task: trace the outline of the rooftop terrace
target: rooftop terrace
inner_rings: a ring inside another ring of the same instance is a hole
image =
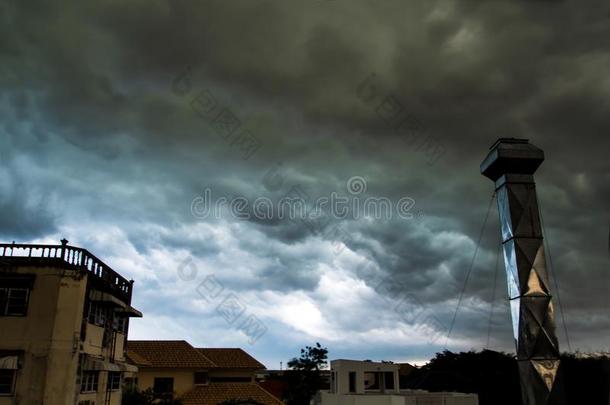
[[[104,281],[111,291],[123,299],[127,304],[131,303],[133,280],[127,280],[86,249],[68,245],[67,239],[61,239],[61,245],[28,244],[0,243],[0,265],[29,265],[46,266],[75,269],[86,271],[95,280]]]

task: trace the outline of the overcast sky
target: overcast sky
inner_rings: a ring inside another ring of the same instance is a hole
[[[610,195],[609,126],[610,7],[607,1],[519,1],[429,0],[369,2],[348,0],[260,1],[152,1],[63,3],[7,1],[0,3],[0,232],[3,241],[58,243],[62,236],[94,253],[124,276],[135,280],[134,304],[145,316],[131,322],[131,339],[185,339],[197,346],[242,347],[273,369],[299,353],[300,348],[318,341],[329,348],[329,358],[423,361],[445,346],[451,350],[484,349],[490,331],[490,348],[514,352],[502,261],[494,294],[495,266],[499,240],[498,217],[495,201],[449,340],[448,334],[493,191],[493,183],[479,174],[479,165],[497,137],[525,137],[546,152],[546,160],[535,177],[572,350],[590,351],[607,350],[610,331],[609,304],[608,199]],[[386,198],[395,205],[408,200],[407,215],[378,218],[354,215],[311,223],[289,218],[238,218],[226,210],[207,217],[200,206],[206,189],[213,197],[277,200],[296,191],[309,197]],[[245,318],[262,322],[256,340],[239,328]],[[230,301],[241,316],[235,320],[217,308]],[[557,330],[562,350],[568,349],[561,319]]]

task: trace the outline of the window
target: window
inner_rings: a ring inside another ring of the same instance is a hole
[[[127,322],[128,318],[127,317],[115,315],[113,319],[113,329],[121,333],[126,334],[127,332]]]
[[[356,372],[349,372],[349,392],[351,393],[355,393],[356,391]]]
[[[364,382],[365,390],[370,390],[379,391],[380,389],[380,374],[382,373],[376,372],[365,372],[364,375]]]
[[[153,388],[154,394],[160,396],[164,396],[173,394],[173,390],[174,380],[173,378],[154,378],[154,384]]]
[[[137,377],[133,378],[124,378],[124,385],[127,390],[134,390],[136,389],[138,385],[138,381]]]
[[[29,288],[0,288],[0,316],[25,316],[27,312],[27,307],[29,295]]]
[[[86,371],[82,373],[81,384],[81,393],[92,392],[97,392],[98,388],[98,382],[99,372],[95,371]]]
[[[394,390],[394,373],[392,372],[384,372],[384,386],[385,390]]]
[[[115,391],[120,389],[121,387],[121,373],[119,372],[109,372],[108,375],[108,386],[110,390]]]
[[[203,385],[208,384],[209,381],[207,372],[195,372],[194,375],[194,384],[197,385]]]
[[[111,346],[113,343],[114,338],[115,340],[115,335],[112,330],[106,327],[104,327],[102,339],[102,347],[105,348]]]
[[[0,395],[12,395],[13,393],[15,382],[16,370],[0,370]]]
[[[106,308],[96,303],[90,302],[89,309],[88,322],[100,326],[105,326],[106,320]]]

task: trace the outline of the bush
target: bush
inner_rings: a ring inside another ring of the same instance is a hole
[[[179,399],[167,398],[162,398],[155,394],[152,389],[148,389],[143,391],[139,391],[138,389],[129,389],[123,391],[122,400],[122,405],[182,405],[182,403]]]

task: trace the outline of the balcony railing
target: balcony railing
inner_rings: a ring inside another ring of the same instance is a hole
[[[111,289],[121,294],[126,302],[130,303],[132,294],[133,280],[128,281],[86,249],[68,245],[68,241],[62,238],[62,245],[25,244],[8,243],[0,243],[0,257],[9,258],[23,257],[24,258],[60,260],[72,267],[86,270],[95,277],[105,281],[110,285]]]

